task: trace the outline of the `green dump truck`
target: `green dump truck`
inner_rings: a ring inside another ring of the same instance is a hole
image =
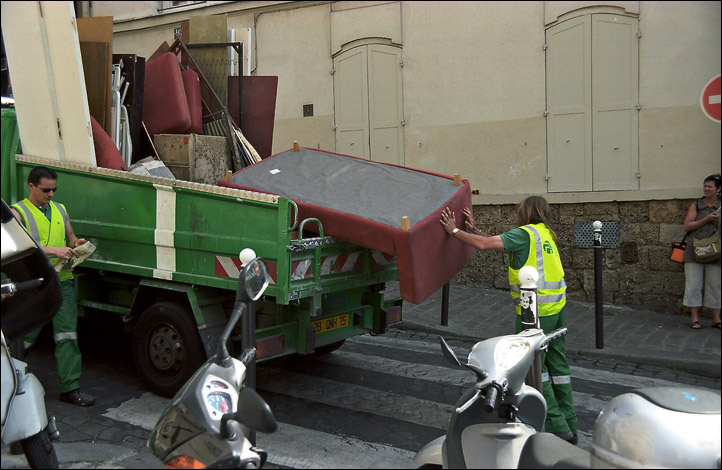
[[[401,320],[402,299],[385,297],[385,283],[399,279],[394,257],[323,235],[323,227],[319,219],[298,220],[298,210],[293,200],[273,195],[45,159],[18,154],[12,110],[3,109],[2,198],[10,205],[27,196],[27,179],[30,169],[41,164],[58,172],[58,200],[67,206],[75,232],[98,247],[94,254],[75,269],[77,302],[81,316],[102,313],[119,314],[132,336],[134,358],[138,371],[151,391],[170,397],[216,349],[216,343],[231,311],[240,267],[239,252],[249,247],[268,262],[273,281],[256,308],[256,343],[259,361],[291,354],[330,353],[350,337],[370,332],[383,333],[389,324]],[[240,342],[241,332],[236,330],[235,338]]]

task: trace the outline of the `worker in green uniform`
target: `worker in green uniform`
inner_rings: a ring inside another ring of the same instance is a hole
[[[457,228],[455,215],[448,207],[442,211],[440,221],[445,231],[458,240],[481,250],[493,249],[509,254],[509,280],[512,298],[516,307],[516,333],[522,331],[521,316],[519,271],[523,266],[535,267],[539,275],[537,297],[538,312],[541,329],[547,333],[565,326],[566,287],[564,273],[557,246],[557,238],[550,225],[550,210],[548,202],[541,196],[530,196],[523,200],[517,208],[518,227],[500,235],[492,236],[476,228],[470,208],[464,208],[464,230]],[[565,353],[565,341],[563,336],[551,342],[546,353],[542,355],[542,391],[547,404],[546,430],[573,444],[577,444],[577,418],[573,405],[570,369]]]
[[[78,256],[74,248],[86,243],[86,239],[78,238],[74,232],[67,212],[64,206],[51,200],[57,190],[57,173],[46,167],[35,167],[29,172],[28,183],[30,193],[27,198],[13,205],[11,209],[35,240],[41,245],[50,262],[54,264],[60,260]],[[75,298],[73,273],[64,269],[58,273],[61,282],[62,298],[62,306],[53,319],[53,326],[56,362],[58,371],[60,399],[76,405],[85,406],[94,404],[94,398],[80,391],[79,380],[82,366],[77,334],[78,311]],[[25,349],[29,348],[37,339],[42,329],[37,329],[24,337]]]

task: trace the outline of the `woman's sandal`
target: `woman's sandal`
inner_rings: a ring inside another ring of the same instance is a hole
[[[691,322],[690,323],[690,327],[693,329],[700,329],[701,327],[699,321],[693,321]]]
[[[717,323],[712,323],[711,327],[712,326],[714,328],[722,329],[722,322],[715,322]]]

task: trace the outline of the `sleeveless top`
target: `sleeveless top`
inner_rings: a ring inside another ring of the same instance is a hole
[[[694,262],[693,239],[700,239],[709,237],[714,234],[715,230],[719,231],[719,222],[715,222],[713,223],[708,223],[691,233],[687,238],[687,244],[684,255],[683,262]],[[694,221],[701,220],[709,214],[720,208],[720,200],[716,201],[715,205],[710,207],[704,202],[704,198],[700,198],[694,203],[696,204],[697,214]]]

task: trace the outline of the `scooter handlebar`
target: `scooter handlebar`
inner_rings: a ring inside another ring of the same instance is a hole
[[[2,298],[11,297],[17,292],[18,292],[35,288],[41,285],[45,278],[38,278],[20,282],[15,283],[8,279],[2,283]]]
[[[553,331],[547,335],[540,345],[540,351],[545,351],[550,343],[554,340],[563,336],[567,334],[568,330],[566,327],[564,327]]]
[[[497,384],[491,384],[487,390],[486,397],[483,406],[483,410],[488,413],[493,412],[496,408],[498,403],[499,395],[499,390]]]

